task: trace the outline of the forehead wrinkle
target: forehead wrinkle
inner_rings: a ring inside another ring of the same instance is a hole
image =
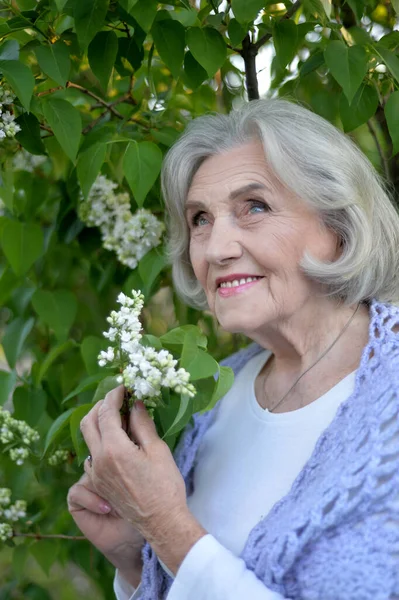
[[[261,178],[255,176],[254,178],[248,177],[249,181],[245,183],[238,182],[236,189],[231,189],[231,182],[227,182],[224,180],[213,180],[209,182],[194,182],[190,187],[185,205],[185,209],[196,208],[204,208],[208,205],[204,201],[196,198],[195,196],[199,194],[202,198],[212,192],[216,185],[221,184],[226,188],[226,200],[231,201],[242,195],[252,191],[261,191],[273,194],[276,190],[276,186],[266,179],[262,182],[258,180]],[[218,193],[222,188],[223,187],[218,187]],[[233,172],[237,175],[236,171]]]

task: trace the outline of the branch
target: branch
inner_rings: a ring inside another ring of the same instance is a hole
[[[13,531],[13,537],[18,537],[33,538],[37,540],[46,539],[63,539],[83,541],[88,541],[85,536],[71,536],[60,534],[44,534],[22,533]]]
[[[280,22],[287,19],[291,18],[299,8],[301,5],[301,0],[297,0],[287,12],[283,15],[279,21]],[[271,40],[272,35],[271,33],[267,33],[258,40],[255,44],[257,50],[259,50],[261,46],[265,44],[270,38]]]
[[[373,123],[371,119],[367,121],[368,128],[373,138],[383,166],[386,179],[391,182],[391,177],[389,165],[388,161],[378,139],[377,133]]]
[[[94,99],[100,104],[107,108],[113,115],[122,120],[125,118],[120,112],[115,109],[112,103],[107,102],[97,95],[89,90],[77,84],[68,81],[66,85],[67,88],[73,88],[78,90]]]
[[[82,134],[85,135],[91,131],[101,120],[107,113],[109,111],[105,110],[95,119],[94,119],[83,129]]]
[[[42,92],[37,93],[37,97],[40,97],[51,94],[62,89],[64,89],[63,86],[56,86],[58,87],[51,88]]]
[[[251,42],[248,32],[242,43],[243,48],[240,53],[244,60],[245,66],[245,74],[247,91],[249,101],[259,99],[259,93],[257,76],[256,69],[256,56],[258,52],[256,45]]]

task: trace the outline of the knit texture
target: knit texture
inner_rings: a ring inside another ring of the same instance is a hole
[[[352,395],[341,404],[334,419],[318,439],[311,457],[295,480],[290,490],[251,531],[240,556],[266,587],[292,600],[399,600],[399,307],[372,300],[370,307],[369,341],[363,351]],[[175,452],[175,460],[185,481],[188,496],[192,494],[195,460],[202,438],[214,420],[221,401],[212,410],[202,415],[194,414],[194,424],[187,426]],[[165,573],[150,545],[143,546],[142,600],[165,600],[173,582],[172,578]],[[237,374],[247,361],[263,349],[253,344],[224,361]]]

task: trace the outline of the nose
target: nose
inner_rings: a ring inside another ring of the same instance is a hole
[[[242,256],[242,248],[237,229],[228,217],[219,217],[221,218],[216,218],[213,224],[211,233],[208,239],[205,256],[208,263],[221,265],[229,262]]]

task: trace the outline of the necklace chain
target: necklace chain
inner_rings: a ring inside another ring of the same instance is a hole
[[[344,333],[354,318],[360,306],[360,302],[359,302],[354,312],[338,336],[334,341],[312,365],[302,373],[279,402],[275,406],[268,410],[272,412],[281,404],[303,376],[308,372],[327,354],[340,338]],[[270,371],[264,381],[263,387],[264,387],[270,375]]]

